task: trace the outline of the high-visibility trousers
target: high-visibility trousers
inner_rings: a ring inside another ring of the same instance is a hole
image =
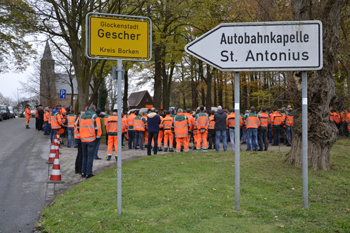
[[[163,145],[163,137],[164,133],[163,130],[160,130],[158,136],[158,147],[162,147]]]
[[[193,138],[194,140],[193,145],[196,146],[199,139],[198,134],[199,131],[196,129],[197,130],[193,130]]]
[[[118,154],[118,136],[114,135],[108,135],[108,143],[107,152],[107,156],[112,156],[113,154],[113,145],[115,149],[115,156],[119,155]]]
[[[145,130],[143,136],[143,144],[148,145],[148,132],[149,131]]]
[[[180,152],[181,150],[181,145],[185,146],[184,147],[184,151],[187,152],[189,151],[189,148],[187,136],[183,137],[176,137],[176,153]]]
[[[30,117],[26,117],[26,125],[29,125]]]
[[[171,130],[164,130],[164,149],[167,149],[168,147],[173,148],[173,134]]]
[[[197,150],[200,150],[201,149],[201,145],[203,142],[203,150],[207,150],[208,148],[207,139],[208,135],[208,131],[207,130],[203,133],[199,132],[199,131],[198,129],[197,142],[196,146]]]

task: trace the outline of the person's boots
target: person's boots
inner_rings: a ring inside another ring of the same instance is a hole
[[[173,148],[169,148],[169,152],[174,152]]]
[[[115,156],[115,160],[118,161],[118,156]]]
[[[111,157],[109,154],[107,157],[107,161],[110,161]]]
[[[29,127],[30,126],[26,125],[26,129],[29,129]]]
[[[168,148],[164,148],[164,152],[167,152],[168,150]]]
[[[162,147],[158,147],[158,151],[163,151]]]

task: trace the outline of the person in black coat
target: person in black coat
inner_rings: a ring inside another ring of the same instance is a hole
[[[218,151],[219,151],[220,138],[222,137],[223,143],[223,147],[224,151],[227,151],[227,137],[226,133],[227,123],[227,117],[226,113],[222,108],[222,106],[218,106],[218,110],[215,114],[214,117],[215,125],[216,137],[215,150]]]

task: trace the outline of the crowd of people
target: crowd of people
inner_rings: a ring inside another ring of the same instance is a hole
[[[122,132],[122,146],[124,146],[124,139],[128,141],[127,148],[135,150],[144,150],[144,145],[147,149],[147,155],[155,154],[159,151],[179,152],[193,150],[206,152],[210,149],[220,150],[220,143],[223,147],[223,151],[227,151],[227,143],[231,142],[232,151],[242,148],[235,148],[235,109],[229,111],[218,106],[217,111],[206,111],[203,105],[193,111],[180,109],[164,111],[159,111],[153,108],[146,112],[132,110],[127,114],[122,114],[121,124]],[[114,110],[101,115],[101,110],[91,106],[75,115],[72,106],[68,107],[59,105],[54,108],[39,106],[35,112],[36,124],[36,130],[44,131],[44,135],[51,135],[51,143],[55,135],[68,135],[67,147],[71,147],[73,138],[74,148],[78,148],[75,168],[75,172],[80,174],[84,177],[89,178],[93,176],[92,172],[93,160],[100,159],[98,152],[103,131],[105,126],[107,150],[106,159],[110,161],[114,154],[116,161],[118,157],[118,110]],[[290,105],[285,108],[279,109],[275,108],[271,109],[264,106],[258,111],[254,106],[239,115],[240,144],[247,144],[247,151],[267,151],[270,144],[277,147],[281,142],[287,146],[291,146],[293,133],[294,113]],[[350,113],[345,110],[339,114],[332,110],[330,120],[336,124],[339,129],[344,129],[344,134],[349,132]],[[30,106],[28,105],[26,111],[26,128],[29,128]],[[193,148],[189,145],[193,141]]]

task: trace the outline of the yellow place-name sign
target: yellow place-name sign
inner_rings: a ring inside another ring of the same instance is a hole
[[[121,18],[103,15],[96,15],[92,14],[87,17],[88,19],[87,56],[93,59],[111,59],[134,60],[145,61],[151,59],[151,48],[150,43],[151,31],[151,21],[149,18],[141,17],[135,18],[131,16],[130,18],[122,17]]]

